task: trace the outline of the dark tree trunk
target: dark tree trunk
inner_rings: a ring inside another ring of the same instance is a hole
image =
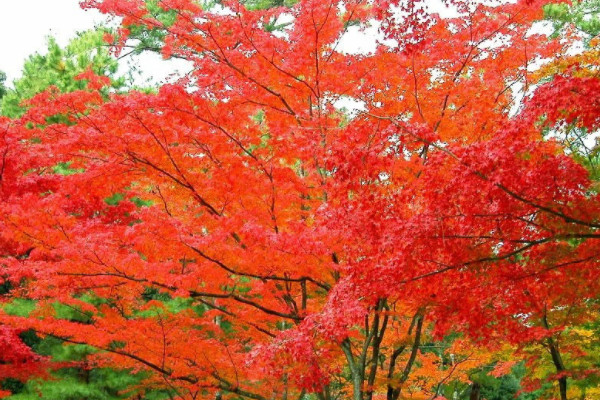
[[[480,384],[476,382],[475,381],[472,385],[470,395],[469,400],[480,400],[481,396],[480,390],[481,388]]]

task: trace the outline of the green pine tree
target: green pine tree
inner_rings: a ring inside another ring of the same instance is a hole
[[[124,78],[117,78],[118,60],[110,54],[109,47],[102,39],[106,29],[97,29],[81,33],[64,48],[60,47],[54,38],[48,38],[48,48],[45,54],[38,53],[31,55],[24,65],[22,77],[14,81],[14,89],[6,89],[0,104],[0,114],[13,118],[21,116],[26,110],[22,102],[45,90],[51,86],[55,86],[62,92],[69,92],[85,88],[86,82],[74,78],[91,67],[96,74],[111,77],[113,88],[122,88],[125,83]]]

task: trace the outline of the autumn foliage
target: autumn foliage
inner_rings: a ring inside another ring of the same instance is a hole
[[[568,365],[569,354],[585,354],[585,347],[568,340],[568,328],[594,320],[600,288],[600,205],[595,182],[560,140],[560,131],[572,126],[591,134],[599,127],[600,87],[597,74],[579,72],[594,69],[565,51],[575,41],[553,40],[530,29],[542,16],[544,1],[530,0],[498,5],[456,0],[446,2],[458,16],[446,18],[424,11],[423,2],[302,0],[292,7],[251,10],[234,1],[224,1],[223,7],[204,9],[192,0],[162,0],[152,7],[142,0],[87,0],[83,5],[123,19],[119,37],[107,36],[118,52],[133,29],[163,33],[163,56],[189,59],[194,69],[177,83],[162,86],[157,93],[106,94],[107,79],[89,72],[79,77],[89,82],[88,89],[65,93],[52,88],[29,100],[24,116],[0,121],[0,274],[9,288],[4,300],[33,299],[38,306],[29,316],[0,315],[0,349],[11,349],[0,363],[34,361],[14,332],[28,330],[101,350],[91,357],[95,365],[150,371],[147,384],[168,388],[176,399],[222,398],[287,399],[314,392],[319,399],[350,398],[357,400],[442,397],[441,387],[451,379],[471,382],[470,371],[483,365],[495,365],[498,376],[509,371],[514,359],[527,358],[532,366],[541,359],[530,350],[538,345],[552,353],[545,380],[556,381],[555,395],[567,398],[568,382],[599,373],[593,367]],[[355,54],[343,48],[344,34],[377,23],[386,37],[371,54]],[[451,345],[452,360],[442,360],[425,350],[424,344],[438,343],[451,335],[457,339]],[[81,314],[71,320],[57,318],[53,304],[60,302]],[[293,21],[281,29],[269,30],[280,18]],[[353,112],[343,112],[339,104],[359,104]]]

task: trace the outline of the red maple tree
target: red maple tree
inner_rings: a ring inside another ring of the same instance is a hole
[[[191,0],[163,0],[157,4],[176,17],[167,23],[142,0],[88,0],[85,5],[123,18],[121,45],[133,28],[164,33],[163,55],[188,59],[195,67],[187,77],[152,94],[134,92],[101,96],[102,77],[83,76],[91,82],[89,90],[63,94],[50,90],[34,98],[22,119],[1,121],[0,208],[2,275],[15,286],[9,296],[37,299],[39,310],[28,319],[1,315],[0,322],[105,350],[94,356],[98,364],[152,370],[152,379],[182,398],[246,397],[256,399],[297,397],[312,391],[322,400],[345,394],[355,399],[400,398],[419,355],[421,340],[459,332],[479,346],[504,342],[543,341],[560,357],[557,335],[565,326],[548,326],[548,314],[567,306],[584,307],[599,294],[599,200],[585,168],[565,153],[561,143],[542,134],[548,128],[571,123],[593,132],[598,126],[598,78],[560,74],[546,84],[529,71],[532,63],[560,59],[568,45],[530,32],[532,23],[542,17],[543,0],[493,6],[454,0],[459,17],[443,19],[423,11],[422,2],[300,1],[291,9],[250,10],[231,0],[220,11],[205,10]],[[348,28],[380,23],[387,40],[371,54],[352,54],[338,50]],[[58,320],[46,305],[59,300],[91,316],[86,322]],[[335,107],[342,98],[359,102],[359,110],[351,116]],[[288,14],[294,21],[280,32],[264,28]],[[561,396],[566,399],[566,366],[556,363]],[[519,104],[518,88],[532,94]]]

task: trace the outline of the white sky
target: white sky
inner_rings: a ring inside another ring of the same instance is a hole
[[[47,36],[51,35],[55,37],[61,45],[66,45],[70,38],[74,37],[77,31],[81,31],[91,28],[96,24],[104,20],[103,16],[94,10],[83,11],[79,6],[78,0],[0,0],[0,67],[7,75],[7,83],[19,76],[23,63],[28,56],[36,52],[42,51],[46,48]]]
[[[11,84],[13,80],[21,76],[21,70],[24,62],[28,56],[36,52],[44,53],[47,48],[47,37],[50,35],[55,37],[61,46],[65,46],[71,38],[75,37],[77,32],[87,30],[106,21],[106,17],[94,10],[84,10],[79,7],[79,0],[0,0],[0,70],[7,74],[7,85]],[[143,73],[135,82],[140,84],[144,82],[157,83],[164,81],[169,75],[179,70],[186,71],[186,66],[180,62],[164,62],[159,55],[149,54],[127,61],[138,66]],[[357,30],[350,30],[338,49],[351,52],[368,52],[373,50],[375,46],[376,28],[366,34]],[[444,14],[444,8],[439,0],[428,0],[428,7]],[[122,66],[123,73],[128,66]]]
[[[13,80],[20,77],[23,64],[27,57],[37,52],[45,53],[47,46],[47,39],[49,35],[55,37],[61,46],[65,46],[71,39],[75,37],[77,32],[87,30],[106,21],[106,17],[95,10],[83,10],[79,5],[79,0],[0,0],[0,71],[4,71],[7,75],[7,85],[11,84]],[[135,81],[141,84],[153,77],[150,81],[158,83],[163,80],[170,74],[185,67],[180,63],[164,62],[159,55],[149,54],[128,61],[140,66],[144,74]]]

